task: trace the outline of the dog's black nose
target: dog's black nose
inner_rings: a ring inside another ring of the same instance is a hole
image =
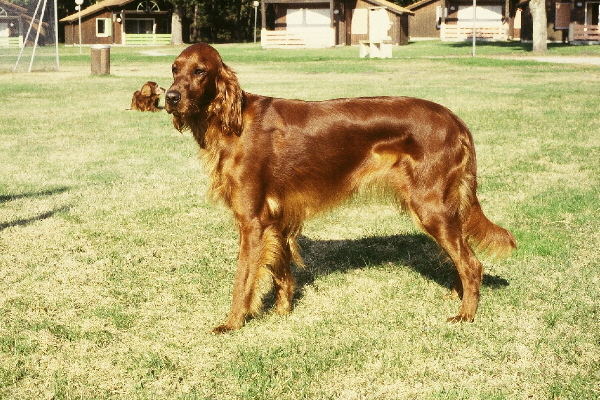
[[[170,90],[165,94],[165,99],[168,104],[173,106],[178,104],[179,103],[181,99],[181,95],[178,91],[174,90]]]

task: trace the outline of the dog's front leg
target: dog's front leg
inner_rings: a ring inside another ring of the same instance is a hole
[[[270,274],[266,267],[261,261],[264,248],[264,233],[265,229],[259,221],[240,223],[240,250],[234,282],[232,304],[229,315],[225,323],[213,329],[213,333],[223,333],[241,328],[246,318],[249,314],[256,313],[261,304],[262,296],[259,289],[261,283],[265,278],[272,279]]]

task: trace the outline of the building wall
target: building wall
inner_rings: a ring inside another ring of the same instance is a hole
[[[346,45],[350,44],[349,32],[350,26],[348,23],[351,18],[351,8],[347,1],[342,0],[334,2],[334,26],[336,33],[336,44],[341,45]],[[347,15],[350,14],[350,17]]]
[[[560,42],[566,42],[568,39],[568,30],[556,29],[554,25],[555,21],[556,11],[555,0],[550,0],[546,2],[547,20],[548,21],[547,28],[547,37],[549,41]],[[529,7],[525,7],[522,12],[520,39],[524,41],[531,41],[533,37],[532,17],[530,12]],[[578,13],[577,15],[578,7],[575,5],[572,16],[576,21],[578,18]]]
[[[329,9],[329,2],[325,3],[297,4],[274,4],[274,19],[275,17],[274,26],[274,30],[285,30],[287,25],[286,22],[286,18],[288,9],[322,9],[326,8]]]
[[[389,31],[388,34],[391,38],[392,43],[398,45],[403,45],[408,43],[409,34],[408,27],[408,15],[399,15],[388,10],[388,16],[392,22],[392,26]],[[368,34],[351,34],[351,45],[357,45],[362,40],[368,40]],[[355,8],[358,9],[367,9],[374,6],[373,4],[362,0],[357,0]],[[349,30],[351,27],[351,21],[346,23]]]
[[[360,35],[351,33],[353,10],[356,8],[367,9],[375,5],[364,0],[336,0],[333,5],[334,9],[333,26],[335,30],[335,40],[337,45],[357,45],[360,40],[368,40],[368,34]],[[329,2],[317,3],[303,4],[299,3],[289,4],[283,3],[267,4],[266,11],[265,27],[269,30],[287,30],[286,18],[288,8],[329,8]],[[392,24],[389,34],[394,44],[407,44],[409,39],[408,24],[409,16],[405,14],[401,15],[388,11],[388,15]]]
[[[410,9],[416,13],[409,20],[409,27],[408,31],[411,38],[440,38],[440,31],[438,25],[440,20],[436,20],[436,8],[443,3],[439,0],[438,1],[426,3],[420,7]]]
[[[107,10],[105,9],[83,17],[82,20],[82,44],[90,45],[91,44],[123,44],[123,34],[127,20],[136,19],[152,19],[156,25],[156,34],[166,34],[171,33],[171,14],[168,10],[169,5],[163,2],[159,2],[163,11],[151,12],[137,11],[137,3],[131,3],[126,5],[122,8]],[[79,44],[79,35],[78,18],[69,23],[62,23],[64,34],[65,45],[75,45]],[[96,25],[99,18],[106,19],[106,22],[110,28],[110,35],[102,35],[98,36],[96,32]]]
[[[120,24],[116,23],[114,20],[112,11],[105,10],[99,13],[82,19],[81,28],[81,39],[82,44],[90,45],[91,44],[106,44],[121,43],[119,42],[115,42],[114,37],[117,31],[118,37],[120,40]],[[76,21],[72,24],[64,24],[65,40],[65,44],[70,45],[75,45],[79,44],[79,30],[78,21]],[[109,36],[97,36],[96,31],[96,25],[99,18],[109,19],[111,32]]]

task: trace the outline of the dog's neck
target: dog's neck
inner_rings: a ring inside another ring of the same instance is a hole
[[[243,123],[232,126],[232,120],[225,120],[231,116],[222,114],[222,105],[214,102],[204,107],[202,107],[200,111],[189,116],[180,117],[182,125],[180,131],[186,129],[190,129],[199,146],[204,150],[213,151],[211,148],[215,146],[219,147],[219,142],[230,136],[240,136]],[[241,96],[240,105],[236,112],[242,113],[245,105],[245,93]]]
[[[209,123],[206,111],[204,113],[195,116],[190,119],[189,127],[195,139],[198,144],[202,149],[206,149],[206,133],[208,129]]]

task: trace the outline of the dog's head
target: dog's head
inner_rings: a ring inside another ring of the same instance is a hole
[[[165,89],[159,86],[156,82],[148,81],[142,87],[140,91],[142,96],[150,98],[154,97],[158,98],[161,94],[165,93]]]
[[[173,122],[176,129],[181,130],[187,127],[189,119],[204,113],[207,117],[217,117],[224,132],[234,131],[238,133],[240,127],[242,92],[235,75],[223,62],[218,52],[208,44],[199,43],[186,48],[175,60],[172,66],[174,82],[168,90],[165,97],[165,108],[167,112],[173,115]]]

